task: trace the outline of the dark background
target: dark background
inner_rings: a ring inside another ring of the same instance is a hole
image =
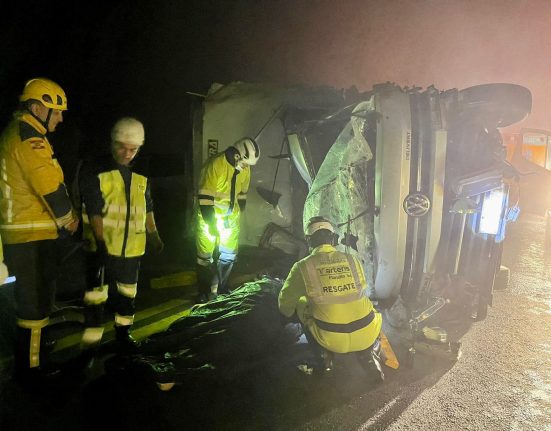
[[[551,3],[544,0],[486,0],[479,2],[467,0],[289,0],[113,1],[104,3],[83,1],[37,1],[17,2],[2,0],[0,6],[0,127],[8,122],[24,84],[30,78],[44,76],[56,81],[67,91],[69,109],[51,140],[70,184],[79,158],[103,152],[108,147],[110,126],[122,115],[136,116],[145,124],[146,142],[139,159],[147,166],[153,181],[159,229],[167,241],[169,251],[181,244],[188,220],[183,216],[189,204],[190,191],[185,189],[185,179],[191,165],[190,105],[202,99],[187,92],[205,94],[213,82],[227,83],[235,80],[289,84],[329,85],[339,88],[357,87],[360,91],[369,90],[373,84],[389,81],[405,86],[434,86],[443,90],[493,82],[509,82],[527,86],[532,91],[534,103],[532,115],[512,127],[551,128],[551,35]]]

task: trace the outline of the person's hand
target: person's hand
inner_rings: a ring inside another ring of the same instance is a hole
[[[100,266],[105,266],[107,262],[108,258],[108,252],[105,241],[100,240],[96,240],[96,254],[98,258],[98,262]]]
[[[157,230],[155,230],[155,231],[147,233],[147,241],[151,246],[155,254],[159,254],[163,251],[164,247],[164,244]]]
[[[79,221],[78,218],[74,218],[68,225],[63,228],[68,231],[71,235],[75,233],[77,230],[79,225]]]

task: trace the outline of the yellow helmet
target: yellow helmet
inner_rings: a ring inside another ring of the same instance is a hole
[[[62,111],[67,110],[67,100],[65,92],[57,83],[45,78],[36,78],[30,80],[26,83],[22,93],[18,99],[22,102],[30,100],[36,100],[41,102],[45,107]]]

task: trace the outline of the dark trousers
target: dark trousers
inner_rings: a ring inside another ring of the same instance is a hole
[[[124,258],[124,257],[109,256],[105,262],[104,275],[104,284],[109,285],[109,308],[120,315],[129,316],[135,314],[135,299],[120,294],[117,285],[118,283],[131,284],[137,284],[141,257]],[[87,260],[87,289],[90,290],[100,285],[101,281],[101,263],[95,253],[88,253]],[[97,326],[102,323],[103,315],[103,303],[98,306],[93,306],[89,307],[91,312],[86,314],[87,326]]]
[[[16,314],[19,319],[30,320],[40,320],[49,316],[55,300],[55,294],[57,271],[57,259],[56,240],[44,240],[18,244],[4,244],[5,262],[11,275],[16,276],[15,290]]]

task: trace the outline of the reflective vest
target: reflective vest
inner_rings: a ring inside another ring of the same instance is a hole
[[[311,254],[294,265],[279,295],[279,307],[283,314],[290,316],[295,310],[300,319],[308,328],[318,343],[323,347],[333,352],[342,353],[365,350],[373,344],[380,333],[383,318],[374,308],[366,293],[367,286],[363,270],[358,259],[351,255],[337,251],[333,246],[326,244],[315,248]],[[300,298],[307,297],[307,308],[303,306]]]
[[[211,159],[209,159],[202,169],[199,182],[198,195],[199,205],[213,205],[216,213],[221,215],[238,214],[239,210],[238,200],[245,199],[248,191],[250,180],[250,166],[246,166],[241,172],[234,167],[226,160],[225,153],[222,153]]]
[[[65,189],[63,172],[54,155],[52,147],[45,136],[46,130],[37,120],[27,113],[17,113],[14,119],[0,136],[0,190],[2,198],[0,202],[0,233],[5,244],[13,244],[57,238],[58,234],[54,211],[49,206],[44,197],[49,195],[53,196],[58,189],[62,193]],[[61,193],[59,197],[63,202],[62,206],[70,208],[69,197]]]
[[[302,264],[301,268],[303,276],[305,280],[306,292],[310,300],[316,304],[346,304],[357,300],[361,298],[365,284],[365,280],[360,280],[360,276],[352,255],[335,251],[333,252],[313,255],[311,259],[305,260]]]
[[[103,225],[103,235],[109,254],[114,256],[133,257],[141,256],[145,253],[146,239],[146,202],[145,195],[147,184],[147,177],[132,172],[130,190],[129,201],[127,201],[124,179],[117,168],[106,172],[102,172],[98,174],[104,205],[102,213]],[[95,242],[88,216],[84,210],[83,215],[83,226],[85,238],[89,239],[93,245],[92,249],[95,249]]]

